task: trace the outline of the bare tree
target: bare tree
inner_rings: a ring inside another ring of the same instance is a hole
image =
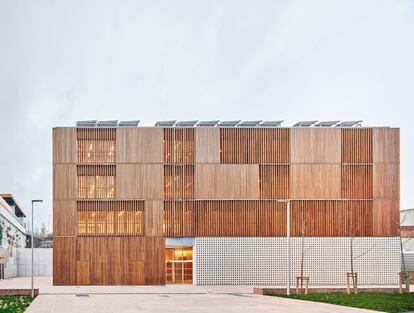
[[[304,274],[303,276],[304,268],[304,252],[305,254],[304,247],[304,241],[306,225],[306,219],[302,221],[302,227],[301,236],[302,234],[301,243],[301,270],[300,274],[301,278],[301,289],[303,289],[303,280]]]
[[[350,220],[348,230],[349,228],[348,235],[349,239],[350,237],[350,274],[348,271],[346,274],[347,286],[347,290],[350,294],[349,277],[351,277],[352,281],[353,288],[355,293],[357,293],[357,288],[358,280],[357,276],[359,274],[354,272],[354,238],[357,232],[357,228],[356,230],[354,226]]]
[[[400,247],[401,259],[402,271],[399,272],[399,292],[402,293],[403,291],[402,285],[403,285],[405,279],[406,288],[405,286],[405,288],[407,292],[409,292],[410,280],[410,273],[406,270],[405,261],[404,249],[403,248],[404,243],[405,243],[412,239],[413,238],[408,238],[407,240],[403,241],[401,232],[402,228],[402,225],[407,217],[408,212],[406,212],[402,220],[398,221],[394,219],[393,220],[394,224],[397,225],[399,231],[400,237],[399,235]]]
[[[306,282],[305,293],[306,294],[308,293],[309,277],[304,277],[304,260],[305,254],[307,250],[305,252],[304,246],[304,242],[306,230],[306,224],[307,220],[305,218],[303,221],[302,219],[301,240],[301,259],[300,274],[301,275],[296,277],[296,291],[298,294],[299,290],[299,280],[300,282],[300,287],[301,293],[303,290],[303,285],[304,281]]]

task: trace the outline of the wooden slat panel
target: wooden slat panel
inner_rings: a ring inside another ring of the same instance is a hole
[[[78,201],[77,204],[78,236],[136,236],[143,236],[145,232],[145,224],[144,201],[130,200],[117,200],[113,201]]]
[[[195,129],[195,142],[196,148],[195,152],[196,160],[195,158],[196,163],[220,163],[220,128],[207,128],[201,127]]]
[[[260,199],[285,199],[289,197],[289,165],[259,165],[260,179]]]
[[[55,164],[53,167],[53,194],[54,200],[67,200],[76,199],[77,195],[76,188],[76,164]]]
[[[289,141],[289,129],[283,128],[220,128],[220,159],[221,163],[230,164],[275,163],[288,163],[290,154]]]
[[[286,204],[272,200],[263,200],[259,201],[253,200],[200,200],[198,201],[166,201],[164,209],[165,236],[170,237],[192,237],[215,236],[244,236],[248,237],[257,236],[286,236]]]
[[[77,233],[77,224],[76,203],[75,199],[70,201],[53,201],[53,224],[54,236],[75,236]]]
[[[374,198],[392,198],[399,199],[399,164],[374,164],[373,177],[374,185],[373,190]]]
[[[145,277],[144,272],[145,274],[144,267],[144,261],[132,261],[131,268],[131,284],[138,285],[144,285],[145,283]]]
[[[202,199],[259,199],[259,165],[253,165],[210,164],[200,164],[195,166],[195,198]]]
[[[342,128],[342,163],[346,164],[363,163],[372,163],[373,159],[373,151],[372,138],[373,140],[372,132],[372,128],[348,128],[350,129]]]
[[[117,174],[116,179],[117,197],[123,199],[163,199],[163,164],[117,164]]]
[[[76,237],[53,237],[53,285],[76,285]]]
[[[400,234],[399,230],[400,220],[400,208],[398,199],[375,199],[374,202],[373,217],[374,231],[373,236],[399,236]]]
[[[89,261],[77,261],[76,266],[76,285],[89,285],[90,283],[90,279],[89,270],[90,268]]]
[[[60,163],[76,163],[77,159],[76,148],[76,128],[62,128],[53,128],[53,164]]]
[[[292,201],[291,208],[291,228],[292,236],[301,236],[303,222],[305,222],[305,237],[311,237],[351,236],[372,236],[373,232],[372,214],[373,210],[371,201],[364,200],[360,201],[314,200],[307,200],[305,201]]]
[[[116,137],[116,150],[117,154],[116,159],[118,163],[162,163],[164,158],[163,153],[163,136],[164,136],[162,128],[146,127],[128,128],[122,128],[118,127]]]
[[[77,266],[76,270],[77,284],[96,285],[114,285],[137,284],[144,284],[145,255],[146,239],[143,237],[110,238],[106,237],[91,237],[87,238],[77,238]]]
[[[116,194],[115,183],[116,169],[116,165],[91,165],[77,165],[77,192],[78,198],[83,199],[99,199],[97,198],[106,199],[115,198]]]
[[[165,241],[164,237],[146,237],[145,267],[145,284],[154,285],[160,285],[165,284]]]
[[[347,199],[373,199],[373,180],[372,165],[342,165],[342,198]]]
[[[177,164],[189,164],[194,163],[195,157],[194,128],[164,128],[164,162],[168,164],[174,163]]]
[[[380,163],[400,163],[400,132],[399,128],[373,128],[373,161]]]
[[[332,164],[292,164],[290,167],[290,193],[292,199],[339,199],[341,196],[341,166]]]
[[[194,196],[194,165],[164,165],[164,199],[192,199]]]
[[[145,232],[146,236],[163,236],[163,200],[156,200],[152,201],[150,200],[145,202]]]
[[[116,128],[76,128],[77,138],[77,159],[79,163],[111,163],[115,162],[116,154],[116,144],[115,140],[116,136]]]
[[[291,163],[341,163],[341,133],[340,129],[332,128],[291,128]]]

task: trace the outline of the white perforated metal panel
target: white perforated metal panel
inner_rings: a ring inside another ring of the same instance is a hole
[[[252,237],[201,237],[195,238],[193,255],[194,263],[194,283],[198,285],[282,285],[286,284],[287,274],[286,247],[286,238]],[[359,273],[359,283],[372,285],[379,284],[398,284],[397,276],[400,266],[399,238],[395,237],[360,237],[354,239],[354,263],[355,271]],[[345,273],[350,271],[350,239],[346,237],[323,237],[313,238],[307,237],[305,243],[304,276],[310,276],[311,285],[343,285],[345,281]],[[291,266],[292,284],[300,272],[301,238],[291,238]]]

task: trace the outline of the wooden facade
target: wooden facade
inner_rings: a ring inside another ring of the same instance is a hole
[[[241,128],[196,127],[192,128],[130,127],[102,128],[53,128],[54,285],[157,284],[165,284],[165,237],[286,237],[286,200],[291,202],[291,236],[300,236],[302,224],[306,222],[306,237],[336,237],[351,236],[372,237],[399,236],[399,129],[386,127],[370,128],[305,128]]]

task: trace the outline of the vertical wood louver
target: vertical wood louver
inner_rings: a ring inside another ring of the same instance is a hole
[[[342,165],[342,198],[347,199],[373,199],[373,165]]]
[[[117,201],[77,201],[78,231],[78,236],[144,236],[144,201]]]
[[[372,133],[372,129],[360,128],[351,128],[349,129],[342,129],[342,163],[347,164],[373,163],[373,154]]]
[[[189,164],[194,163],[195,158],[194,143],[194,129],[190,128],[164,128],[164,162],[168,164]]]
[[[115,198],[116,194],[115,183],[116,169],[115,165],[77,165],[77,178],[78,198],[83,199],[96,199]]]
[[[221,152],[220,157],[221,163],[233,164],[270,163],[289,163],[289,129],[283,128],[264,128],[260,129],[250,128],[220,128],[220,142]]]
[[[169,237],[204,237],[226,236],[235,237],[244,236],[248,237],[267,236],[286,236],[286,203],[269,200],[200,200],[196,201],[165,201],[164,213],[165,235]],[[373,229],[372,216],[373,202],[369,200],[355,200],[351,201],[331,200],[293,200],[291,204],[291,226],[292,236],[301,236],[302,222],[306,220],[306,236],[310,237],[327,236],[372,236]]]
[[[116,134],[116,129],[114,128],[91,129],[87,128],[77,128],[77,148],[78,153],[77,158],[79,163],[111,163],[115,162],[116,151],[115,150],[116,146],[115,142]]]
[[[164,199],[192,199],[194,195],[194,166],[190,165],[164,165]]]
[[[289,165],[267,165],[261,164],[259,168],[260,184],[260,199],[287,199],[289,196]]]

